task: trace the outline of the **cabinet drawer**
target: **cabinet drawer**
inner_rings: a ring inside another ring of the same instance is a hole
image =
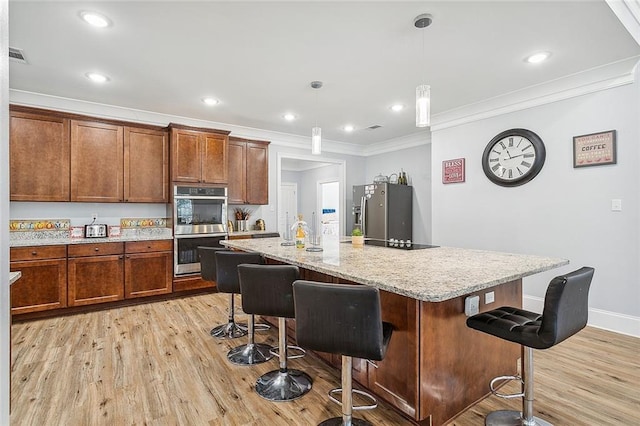
[[[65,258],[67,254],[67,250],[65,245],[56,245],[52,246],[39,246],[17,247],[10,248],[10,261],[18,261],[33,260],[50,259]]]
[[[151,241],[147,241],[125,242],[125,253],[142,253],[149,252],[168,251],[172,251],[172,240],[155,240]]]
[[[68,248],[68,257],[78,257],[102,255],[107,255],[122,254],[124,251],[124,244],[119,242],[117,243],[103,243],[70,245]]]

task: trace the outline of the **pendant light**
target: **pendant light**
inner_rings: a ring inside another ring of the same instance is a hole
[[[430,86],[425,84],[417,85],[416,92],[416,127],[428,127],[430,124]],[[415,18],[414,25],[416,28],[423,29],[429,26],[432,22],[432,15],[428,14],[421,14]],[[424,49],[424,33],[423,31],[422,38],[423,61],[426,64]]]
[[[316,125],[312,129],[312,137],[311,142],[312,142],[311,146],[313,155],[321,155],[321,128],[317,124],[317,117],[318,113],[316,110]],[[311,87],[314,89],[320,89],[323,84],[320,80],[311,82]],[[317,91],[316,93],[316,108],[317,106]]]

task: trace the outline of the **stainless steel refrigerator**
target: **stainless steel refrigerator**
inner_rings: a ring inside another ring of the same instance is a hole
[[[383,239],[412,240],[412,186],[385,183],[366,184],[353,186],[353,203],[352,210],[354,227],[361,227],[366,238]]]

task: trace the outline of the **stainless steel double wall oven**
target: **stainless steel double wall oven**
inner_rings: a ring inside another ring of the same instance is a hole
[[[222,247],[219,242],[227,238],[227,187],[196,185],[189,186],[174,185],[173,200],[174,255],[174,276],[180,276],[200,272],[200,264],[197,247],[201,246]]]

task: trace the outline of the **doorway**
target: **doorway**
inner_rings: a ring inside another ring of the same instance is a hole
[[[281,182],[279,189],[280,196],[278,198],[278,212],[284,212],[278,215],[278,230],[283,238],[288,239],[292,237],[288,232],[288,228],[297,220],[298,208],[298,199],[297,201],[298,186],[296,182]]]
[[[341,214],[339,204],[339,181],[335,180],[327,180],[325,181],[319,181],[317,193],[318,197],[317,210],[320,215],[320,234],[323,236],[340,236],[339,223],[339,218]]]
[[[297,214],[303,214],[306,221],[311,220],[313,213],[318,215],[319,220],[322,216],[322,208],[319,182],[325,183],[334,182],[333,191],[337,185],[337,203],[332,201],[335,211],[335,218],[331,224],[333,228],[337,228],[337,235],[344,235],[346,220],[344,216],[346,199],[346,161],[337,159],[321,158],[314,156],[283,153],[278,153],[276,166],[278,211],[277,215],[278,231],[284,236],[287,209],[291,209],[293,204],[291,191],[293,186],[285,184],[296,184],[295,196]],[[291,221],[295,220],[290,213],[289,217]],[[336,195],[332,195],[335,200]]]

